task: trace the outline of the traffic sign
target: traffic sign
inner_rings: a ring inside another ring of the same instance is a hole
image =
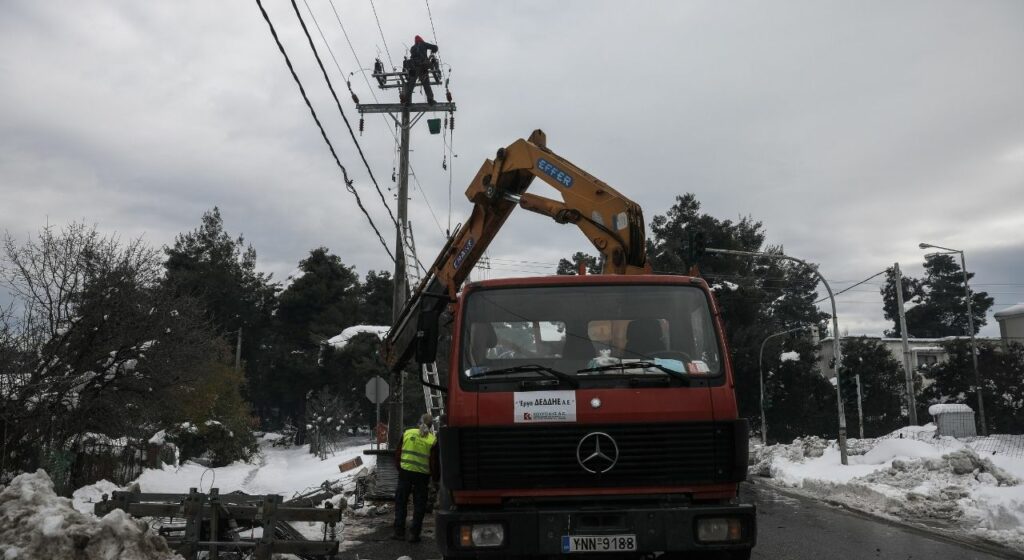
[[[389,386],[386,380],[379,376],[375,376],[367,382],[365,390],[366,397],[374,404],[379,404],[385,402],[389,395]]]

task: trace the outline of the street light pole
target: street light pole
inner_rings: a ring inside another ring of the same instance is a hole
[[[965,258],[964,251],[948,248],[926,243],[920,243],[918,248],[923,249],[933,248],[960,254],[968,317],[968,332],[970,339],[972,364],[976,385],[976,390],[980,431],[982,436],[987,436],[987,427],[985,417],[982,383],[978,363],[973,314],[972,298],[968,282],[968,275]]]
[[[712,248],[708,248],[705,252],[710,253],[731,255],[780,259],[796,262],[810,269],[818,278],[827,290],[831,302],[833,330],[836,388],[837,392],[837,402],[839,429],[838,434],[838,441],[841,457],[841,464],[848,465],[848,458],[846,436],[846,422],[844,406],[841,391],[840,375],[841,355],[841,345],[838,327],[836,305],[834,295],[827,281],[817,268],[800,259],[786,255]]]
[[[760,401],[761,431],[763,445],[767,445],[767,427],[765,407],[765,397],[763,367],[763,352],[766,344],[770,339],[794,332],[810,328],[812,326],[803,326],[786,330],[770,335],[764,339],[760,347],[759,356]]]

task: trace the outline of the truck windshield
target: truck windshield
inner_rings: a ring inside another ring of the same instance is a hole
[[[718,376],[722,370],[718,343],[705,291],[696,287],[673,285],[591,285],[488,289],[472,292],[467,298],[461,336],[460,370],[466,378],[494,379],[489,373],[507,373],[513,376],[537,376],[523,365],[549,368],[584,379],[588,377],[680,374],[704,377]]]

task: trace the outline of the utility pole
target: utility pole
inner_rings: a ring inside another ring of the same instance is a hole
[[[240,371],[241,354],[242,342],[242,327],[240,326],[238,330],[237,341],[236,345],[235,368],[236,372]]]
[[[864,440],[864,425],[863,418],[862,393],[860,375],[856,374],[855,376],[857,395],[858,412],[859,434],[860,439]]]
[[[916,406],[915,387],[908,338],[902,283],[902,273],[898,262],[893,265],[899,318],[902,344],[902,359],[906,383],[908,413],[910,426],[918,425]]]
[[[448,103],[392,103],[356,104],[361,115],[377,113],[389,115],[400,128],[400,155],[398,179],[398,191],[393,308],[393,324],[397,322],[406,303],[409,293],[406,271],[406,232],[408,228],[408,195],[410,131],[426,113],[450,113],[453,128],[456,107],[448,93]],[[388,440],[389,448],[393,449],[401,437],[404,426],[403,409],[403,397],[404,393],[402,371],[391,372],[390,381],[392,392],[389,407]],[[385,72],[379,59],[373,75],[381,89],[404,89],[407,80],[416,79],[406,72]],[[432,85],[441,85],[441,71],[433,63],[427,77]]]

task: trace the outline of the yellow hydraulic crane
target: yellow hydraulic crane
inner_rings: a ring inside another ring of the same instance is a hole
[[[485,161],[466,191],[466,196],[475,205],[470,218],[449,239],[421,283],[416,288],[384,342],[382,352],[385,361],[394,371],[402,368],[413,355],[418,340],[432,331],[424,322],[435,321],[443,308],[456,297],[459,288],[516,206],[550,217],[559,223],[574,223],[602,255],[603,274],[650,274],[651,268],[646,257],[645,231],[641,207],[614,189],[548,149],[544,132],[538,129],[529,136],[498,150],[494,159]],[[561,201],[526,192],[536,176],[559,191]]]

